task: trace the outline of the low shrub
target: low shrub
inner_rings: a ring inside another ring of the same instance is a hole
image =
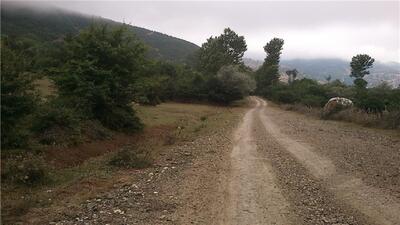
[[[382,125],[383,123],[383,127],[393,129],[400,129],[400,110],[396,111],[394,111],[388,112],[386,115],[384,112],[383,116],[384,118],[381,122]]]
[[[103,126],[99,121],[93,120],[82,121],[81,128],[82,136],[83,136],[89,140],[101,140],[108,139],[112,137],[112,132],[108,129]]]
[[[394,111],[390,112],[386,111],[381,114],[373,113],[369,113],[365,111],[355,108],[349,108],[351,109],[346,109],[336,113],[329,116],[329,119],[337,120],[355,123],[365,126],[371,127],[375,127],[391,129],[400,129],[400,111]]]
[[[302,104],[284,104],[286,105],[282,105],[282,108],[286,110],[294,111],[299,112],[303,114],[304,114],[316,117],[320,117],[321,115],[321,108],[317,107],[312,107],[306,106]]]
[[[337,80],[327,84],[320,84],[314,80],[306,79],[294,80],[291,84],[276,83],[264,89],[261,95],[275,102],[282,104],[287,104],[294,105],[286,108],[290,110],[295,110],[309,114],[309,111],[313,111],[313,115],[318,109],[321,113],[321,108],[333,97],[344,97],[354,101],[355,108],[344,110],[338,110],[329,114],[319,113],[323,119],[332,119],[358,123],[367,126],[373,126],[385,128],[399,128],[400,94],[400,88],[395,89],[384,83],[376,87],[370,88],[361,88],[352,86],[348,86]]]
[[[47,167],[42,157],[30,154],[25,156],[19,155],[12,159],[8,159],[4,166],[2,170],[1,177],[5,180],[14,183],[28,186],[32,186],[46,183],[49,179]]]
[[[324,106],[326,102],[326,98],[322,96],[312,95],[306,95],[300,100],[300,104],[301,103],[309,107],[322,107]]]
[[[361,109],[371,113],[382,113],[385,109],[386,108],[384,100],[379,95],[375,95],[369,92],[365,92],[367,93],[363,94],[357,98],[356,102],[356,106]]]
[[[275,101],[286,104],[291,104],[296,102],[297,100],[297,99],[296,95],[288,90],[280,90],[276,92],[273,92],[271,96]]]
[[[151,159],[149,153],[144,151],[136,151],[131,148],[133,147],[125,147],[113,155],[109,161],[109,165],[117,167],[128,168],[145,168],[151,166]]]
[[[81,135],[81,131],[80,127],[81,119],[74,110],[64,107],[60,104],[56,103],[47,103],[40,108],[33,117],[32,128],[33,133],[37,136],[40,143],[48,145],[50,144],[54,145],[71,144],[75,144],[79,142]]]
[[[132,132],[140,130],[144,127],[140,120],[136,115],[134,110],[131,107],[127,106],[125,107],[114,107],[112,108],[106,107],[96,112],[96,116],[103,125],[111,129],[127,132]]]

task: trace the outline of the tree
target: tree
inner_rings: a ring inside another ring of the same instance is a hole
[[[208,93],[209,93],[209,99],[213,101],[221,103],[228,104],[233,101],[241,99],[246,96],[255,89],[255,82],[248,74],[241,72],[238,66],[228,65],[230,66],[223,66],[218,72],[217,76],[213,79],[209,80],[210,84],[209,85],[210,89]]]
[[[350,76],[355,78],[354,83],[357,87],[361,88],[365,88],[367,86],[367,82],[363,79],[364,76],[370,74],[369,69],[373,66],[374,60],[373,58],[366,54],[358,54],[352,58],[352,60],[350,64],[351,68],[351,74]]]
[[[64,64],[59,68],[55,68],[53,78],[58,88],[59,97],[67,104],[74,109],[80,112],[86,117],[90,119],[97,119],[106,126],[113,129],[132,131],[141,128],[141,124],[130,105],[134,99],[135,95],[134,84],[139,77],[142,70],[145,54],[145,46],[134,37],[127,34],[124,26],[111,30],[105,25],[93,25],[75,37],[67,39],[65,45],[65,55]]]
[[[229,28],[224,29],[224,33],[219,36],[215,37],[210,37],[207,42],[203,44],[198,53],[198,64],[199,70],[209,74],[215,75],[219,70],[222,66],[231,65],[244,65],[242,59],[244,53],[247,49],[247,46],[244,37],[239,35]]]
[[[288,76],[288,83],[291,84],[296,78],[298,74],[298,71],[295,69],[291,70],[287,70],[286,73]]]
[[[19,44],[9,39],[2,39],[1,44],[1,144],[2,148],[11,148],[22,147],[27,142],[27,130],[22,127],[24,123],[24,119],[33,112],[36,105],[37,98],[33,83],[34,76],[30,71],[31,67],[31,63],[24,50],[19,48]]]
[[[277,38],[273,38],[271,41],[264,46],[264,51],[265,51],[267,55],[265,59],[263,64],[257,72],[257,88],[260,93],[261,90],[261,92],[268,86],[277,82],[279,78],[279,65],[281,52],[283,48],[284,40],[282,39]]]

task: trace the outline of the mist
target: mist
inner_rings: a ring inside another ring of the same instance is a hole
[[[58,8],[106,18],[157,31],[190,41],[200,46],[211,36],[219,35],[225,27],[230,27],[238,33],[245,36],[248,48],[245,56],[256,59],[264,59],[263,46],[273,37],[283,38],[285,42],[282,59],[303,58],[338,58],[346,60],[359,53],[369,54],[380,61],[393,61],[400,62],[399,1],[365,2],[358,1],[350,2],[309,2],[303,1],[281,2],[164,2],[90,1],[77,1],[31,2],[18,2],[19,5],[25,5],[40,10],[52,10]]]

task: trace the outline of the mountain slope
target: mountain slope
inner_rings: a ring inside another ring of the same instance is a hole
[[[121,23],[99,17],[94,17],[58,9],[44,10],[27,7],[10,3],[3,3],[1,10],[1,31],[2,35],[8,35],[28,38],[40,41],[53,41],[62,38],[68,34],[77,34],[80,30],[85,28],[96,22],[108,24],[112,26],[121,25]],[[187,41],[154,31],[148,30],[144,28],[128,25],[128,30],[132,32],[149,47],[149,55],[153,58],[161,59],[179,62],[185,61],[185,59],[196,51],[199,47],[192,43]]]

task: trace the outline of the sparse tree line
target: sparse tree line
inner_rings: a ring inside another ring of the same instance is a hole
[[[260,95],[276,102],[286,104],[298,104],[308,107],[321,108],[327,103],[329,99],[336,97],[342,97],[347,98],[353,101],[358,111],[346,112],[353,115],[346,115],[343,119],[351,121],[357,120],[350,117],[370,117],[370,115],[366,116],[362,114],[374,114],[373,118],[377,118],[378,124],[385,124],[381,127],[394,128],[400,128],[400,88],[393,89],[389,85],[385,83],[373,88],[366,88],[368,83],[363,79],[365,75],[369,75],[369,70],[373,65],[374,59],[365,54],[359,54],[353,57],[350,64],[351,70],[350,77],[354,78],[354,86],[348,86],[338,80],[331,81],[331,76],[327,77],[327,83],[321,84],[314,80],[304,78],[296,80],[298,73],[296,69],[285,71],[288,78],[288,82],[280,82],[279,61],[284,42],[282,39],[273,38],[264,48],[267,55],[262,66],[255,72],[255,76],[257,83],[256,94]],[[371,121],[361,121],[365,124],[370,125]]]
[[[94,25],[75,36],[67,36],[61,41],[43,46],[25,38],[2,37],[1,44],[2,51],[1,60],[1,95],[2,131],[1,136],[2,148],[25,148],[32,139],[44,144],[56,143],[60,137],[56,135],[61,132],[61,137],[79,137],[84,131],[82,124],[89,122],[98,123],[108,129],[129,132],[138,131],[144,126],[135,114],[134,103],[155,105],[168,100],[191,101],[208,101],[226,105],[253,93],[281,103],[300,103],[310,107],[323,106],[329,98],[340,96],[352,99],[358,107],[369,112],[395,111],[400,109],[400,96],[399,89],[391,89],[384,86],[370,89],[366,88],[366,82],[363,78],[375,60],[367,55],[356,55],[351,62],[351,76],[355,78],[353,87],[349,87],[338,81],[321,84],[309,79],[296,80],[297,70],[287,71],[289,78],[289,84],[279,82],[279,61],[285,40],[274,38],[265,45],[266,57],[262,66],[256,72],[245,66],[242,59],[247,47],[244,37],[227,28],[221,35],[209,38],[186,64],[175,64],[168,62],[150,60],[146,56],[146,46],[133,36],[128,35],[124,26],[116,28],[103,25]],[[42,98],[33,84],[34,80],[43,77],[53,80],[57,92],[51,97]]]

